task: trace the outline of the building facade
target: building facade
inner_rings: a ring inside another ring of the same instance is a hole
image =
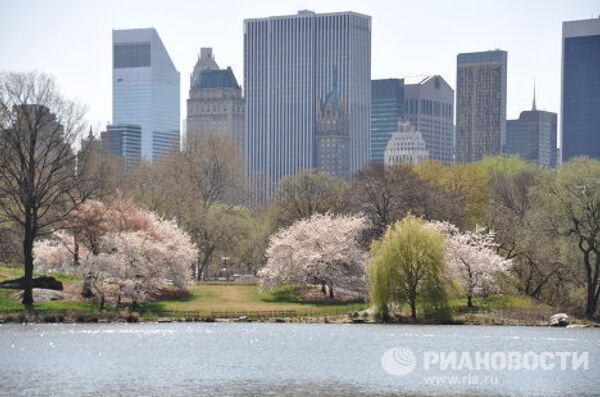
[[[414,128],[409,122],[398,122],[396,131],[387,143],[384,155],[384,162],[385,166],[390,167],[400,164],[416,164],[429,158],[429,153],[426,146],[426,143],[421,133]]]
[[[128,124],[119,124],[117,125],[108,125],[105,130],[101,134],[101,139],[104,152],[121,158],[125,169],[130,170],[136,168],[140,163],[142,155],[142,130],[140,126]]]
[[[404,94],[405,98],[404,113],[404,120],[409,122],[421,133],[426,145],[430,159],[441,161],[445,164],[450,164],[454,159],[454,91],[446,81],[438,75],[408,77],[404,78]]]
[[[186,135],[188,140],[204,132],[212,132],[229,138],[235,143],[239,150],[240,154],[244,153],[245,142],[244,131],[244,110],[245,106],[242,91],[231,68],[220,69],[214,58],[211,48],[202,48],[193,72],[190,78],[190,89],[187,104]]]
[[[155,28],[139,29],[113,30],[113,121],[113,125],[130,124],[141,126],[141,152],[144,159],[151,161],[169,151],[179,147],[180,97],[180,77]]]
[[[550,112],[537,110],[534,91],[534,99],[531,111],[524,111],[520,113],[519,119],[506,121],[506,136],[505,153],[518,155],[525,160],[532,161],[543,167],[556,167],[557,163],[557,114]]]
[[[561,147],[563,160],[565,161],[575,156],[585,155],[600,160],[600,18],[564,22],[562,33],[562,104],[561,131],[562,143]]]
[[[264,201],[272,195],[280,178],[315,167],[315,142],[318,101],[331,91],[334,70],[337,70],[339,95],[343,98],[349,124],[349,170],[351,174],[366,166],[369,160],[370,102],[371,17],[351,12],[320,14],[308,11],[302,11],[295,15],[244,20],[244,75],[246,102],[246,150],[247,172],[257,200]]]
[[[398,122],[404,119],[404,107],[405,103],[404,84],[404,79],[386,79],[372,80],[371,85],[371,126],[370,149],[370,161],[373,163],[383,163],[385,148],[392,135],[396,132]]]
[[[332,90],[326,97],[320,100],[317,110],[317,121],[315,151],[315,168],[321,171],[326,172],[333,176],[348,179],[350,178],[349,165],[349,152],[350,148],[349,129],[349,122],[348,115],[345,109],[344,100],[340,96],[338,91],[337,78],[334,78]]]
[[[501,152],[505,143],[507,86],[507,52],[500,50],[459,54],[457,58],[456,111],[456,156],[458,161],[463,162],[479,161],[484,156],[497,154]]]

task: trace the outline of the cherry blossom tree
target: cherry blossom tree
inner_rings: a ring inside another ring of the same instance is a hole
[[[191,266],[197,256],[197,249],[188,235],[178,227],[175,221],[161,219],[155,213],[135,205],[131,200],[119,197],[110,205],[92,201],[82,206],[65,225],[65,228],[54,233],[52,239],[36,242],[34,252],[36,264],[43,268],[79,275],[89,280],[89,288],[99,295],[103,306],[107,289],[112,286],[117,287],[119,303],[121,296],[129,297],[134,304],[144,301],[149,293],[155,292],[166,285],[173,285],[180,289],[185,289],[192,277]]]
[[[287,284],[314,285],[320,285],[324,293],[328,287],[329,297],[334,299],[334,287],[350,287],[359,282],[364,283],[367,254],[360,246],[359,241],[361,234],[368,228],[368,223],[365,217],[358,216],[333,215],[329,214],[316,214],[308,218],[297,221],[289,227],[281,230],[270,237],[269,244],[266,251],[267,265],[258,273],[262,283],[268,286]]]
[[[432,225],[445,234],[447,240],[445,254],[450,270],[455,278],[459,281],[467,296],[468,308],[473,306],[472,300],[473,296],[486,296],[492,293],[498,292],[498,286],[495,279],[498,274],[508,274],[512,265],[511,261],[497,254],[498,245],[494,240],[495,235],[493,231],[486,231],[478,227],[473,231],[462,232],[454,225],[447,222],[431,222]]]

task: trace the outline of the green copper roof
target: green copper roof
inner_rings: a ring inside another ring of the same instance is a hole
[[[227,69],[217,70],[206,70],[201,72],[197,83],[197,87],[202,88],[239,88],[239,86],[231,68],[229,66]]]

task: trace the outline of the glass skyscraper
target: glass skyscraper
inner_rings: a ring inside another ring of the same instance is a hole
[[[505,141],[507,90],[507,52],[500,50],[459,54],[457,58],[456,111],[456,152],[457,160],[461,162],[479,161],[484,156],[497,154],[502,151]]]
[[[141,152],[144,159],[151,161],[172,149],[179,148],[180,98],[180,76],[155,29],[139,29],[113,30],[113,125],[122,124],[137,125],[141,127]]]
[[[563,22],[562,58],[562,156],[565,161],[575,156],[584,155],[600,160],[600,18],[584,20]]]
[[[392,79],[377,79],[371,82],[371,132],[370,155],[370,161],[376,163],[383,163],[386,146],[391,137],[397,130],[398,122],[402,120],[404,116],[404,83],[403,79]]]
[[[136,125],[120,124],[122,125],[108,125],[105,131],[101,133],[102,144],[105,152],[119,157],[122,159],[124,167],[128,170],[134,169],[140,164],[141,154],[141,140],[142,134],[140,126]]]
[[[271,197],[280,178],[294,174],[301,170],[315,168],[315,145],[317,106],[332,89],[334,76],[337,76],[339,94],[348,117],[349,127],[349,172],[352,174],[367,165],[369,160],[371,35],[371,17],[352,12],[318,14],[308,11],[301,11],[295,15],[244,20],[244,75],[246,103],[246,150],[247,170],[257,201],[263,201]]]

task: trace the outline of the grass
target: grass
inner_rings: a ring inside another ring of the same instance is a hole
[[[473,303],[474,309],[479,309],[486,310],[499,308],[506,309],[549,309],[550,306],[534,301],[533,299],[527,296],[517,295],[493,295],[486,298],[480,298],[478,297],[473,299]],[[459,298],[453,299],[450,302],[450,307],[455,310],[469,310],[466,306],[466,297]]]
[[[95,311],[97,307],[96,303],[83,301],[50,301],[46,302],[38,302],[34,303],[34,309],[42,311],[49,310],[66,310],[89,311]],[[18,290],[10,289],[4,289],[0,288],[0,311],[13,310],[20,310],[24,306],[14,296]],[[22,267],[6,266],[0,266],[0,281],[22,277],[23,273]],[[35,271],[33,275],[37,276],[47,274],[66,284],[72,283],[78,279],[74,276],[56,272],[47,273]]]
[[[367,308],[368,303],[331,301],[324,297],[321,301],[308,300],[294,287],[282,287],[271,290],[262,290],[256,285],[216,283],[201,283],[191,287],[189,296],[182,298],[173,298],[143,304],[143,315],[147,317],[174,316],[186,316],[185,312],[200,313],[212,316],[225,313],[242,315],[244,314],[292,311],[299,317],[313,317],[339,315]],[[525,320],[533,315],[545,316],[545,312],[553,309],[549,306],[537,303],[529,297],[508,295],[494,295],[487,298],[477,298],[473,300],[475,311],[466,309],[466,298],[457,298],[450,301],[450,308],[457,318],[483,320],[479,317],[495,321],[502,317],[515,317],[521,320]],[[37,311],[66,311],[83,312],[90,315],[99,314],[99,303],[88,301],[69,301],[38,302],[33,305]],[[23,308],[22,304],[14,297],[16,290],[0,289],[0,311],[16,311]],[[0,281],[22,276],[22,267],[0,266]],[[48,274],[68,285],[78,281],[76,277],[54,272]],[[115,308],[113,302],[107,302],[106,311],[114,313],[125,308]]]
[[[262,291],[255,285],[219,284],[201,283],[190,288],[191,296],[185,299],[165,300],[143,305],[145,310],[157,313],[168,311],[183,312],[187,311],[196,312],[241,312],[294,311],[302,315],[327,315],[342,314],[355,310],[366,308],[367,304],[363,303],[317,302],[303,301],[301,297],[294,293],[292,288],[276,289],[272,291]]]
[[[267,312],[294,311],[301,315],[326,315],[343,314],[350,311],[366,308],[367,304],[361,303],[319,302],[306,302],[297,294],[293,288],[284,287],[268,291],[261,291],[256,285],[236,284],[217,284],[203,283],[190,287],[190,297],[157,301],[144,304],[143,309],[145,313],[159,315],[168,312],[200,312],[204,313],[227,312]],[[41,311],[54,310],[65,310],[92,312],[98,312],[98,303],[86,301],[50,301],[34,303],[34,308]],[[14,298],[16,290],[0,289],[0,310],[19,310],[23,308],[20,302]],[[0,266],[0,281],[15,278],[22,276],[22,268],[5,266]],[[72,276],[54,272],[48,274],[68,285],[78,280]],[[111,311],[112,305],[107,301],[107,309]],[[44,274],[36,272],[36,275]]]

